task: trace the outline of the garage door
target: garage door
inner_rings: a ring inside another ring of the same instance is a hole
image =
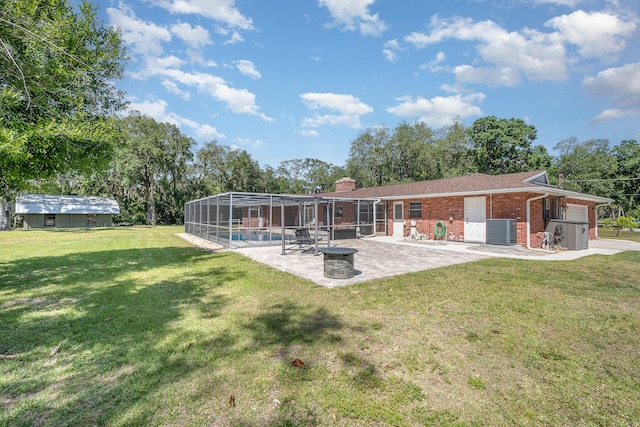
[[[588,213],[587,206],[568,204],[567,203],[567,207],[565,215],[565,220],[569,221],[584,222],[588,222]]]

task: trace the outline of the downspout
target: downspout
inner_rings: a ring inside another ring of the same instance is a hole
[[[530,250],[533,250],[530,245],[530,228],[531,230],[530,221],[530,202],[537,200],[542,199],[548,196],[550,194],[548,193],[544,193],[546,194],[527,199],[526,209],[527,219],[526,225],[527,223],[526,236],[526,248]]]
[[[595,236],[597,240],[599,238],[598,233],[598,208],[611,205],[612,202],[610,202],[603,204],[599,205],[595,205]]]

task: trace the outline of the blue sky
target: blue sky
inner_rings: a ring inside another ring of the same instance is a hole
[[[640,139],[640,7],[636,0],[256,0],[100,0],[99,16],[108,24],[122,29],[130,58],[120,88],[127,92],[131,108],[161,121],[173,123],[200,144],[212,141],[246,150],[262,166],[278,166],[282,160],[311,157],[342,166],[346,162],[351,142],[365,129],[421,120],[434,128],[450,125],[457,118],[469,125],[479,117],[521,118],[538,129],[538,141],[551,152],[554,145],[565,138],[607,138],[614,145],[625,139]]]

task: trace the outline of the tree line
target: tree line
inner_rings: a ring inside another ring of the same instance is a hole
[[[184,135],[174,125],[158,122],[137,112],[122,117],[126,105],[125,96],[113,83],[122,77],[127,57],[121,33],[97,18],[95,5],[84,0],[74,7],[68,0],[9,0],[0,3],[0,228],[8,228],[11,201],[20,193],[37,192],[56,194],[96,195],[115,197],[122,210],[116,221],[153,224],[181,222],[186,201],[228,191],[307,194],[331,191],[337,179],[349,175],[362,187],[457,176],[477,172],[494,174],[547,169],[554,184],[562,184],[565,188],[614,198],[617,209],[639,218],[640,148],[636,140],[628,140],[611,147],[609,141],[602,139],[579,141],[573,138],[558,142],[554,149],[560,154],[552,157],[543,145],[534,145],[538,135],[534,126],[513,118],[482,117],[467,127],[460,120],[436,130],[423,123],[401,123],[394,128],[380,127],[365,129],[350,144],[349,156],[343,166],[311,158],[285,160],[276,166],[260,166],[248,152],[209,141],[198,148],[194,140]]]
[[[177,127],[134,112],[119,120],[120,142],[114,146],[112,161],[106,169],[90,174],[77,174],[70,180],[53,179],[36,181],[32,189],[55,194],[66,193],[115,197],[122,210],[116,221],[153,224],[182,223],[184,205],[187,201],[225,192],[240,192],[313,194],[335,190],[335,181],[348,175],[356,180],[358,187],[370,187],[397,183],[453,177],[472,173],[501,174],[545,169],[549,172],[552,183],[566,189],[614,198],[616,208],[629,215],[638,215],[638,189],[640,182],[640,145],[634,140],[623,141],[612,148],[608,141],[601,139],[582,141],[572,138],[559,142],[554,148],[560,155],[552,157],[543,145],[533,145],[536,138],[536,128],[519,119],[502,119],[491,116],[478,119],[470,127],[458,122],[435,130],[421,122],[400,124],[393,128],[364,129],[351,143],[348,159],[343,167],[312,158],[284,160],[276,167],[259,165],[246,150],[230,148],[213,140],[198,147],[194,140],[182,134]]]

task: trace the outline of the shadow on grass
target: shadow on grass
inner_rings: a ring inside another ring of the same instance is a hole
[[[108,425],[109,417],[126,412],[167,384],[185,377],[202,366],[186,363],[183,349],[162,343],[173,332],[172,323],[184,316],[185,308],[197,309],[203,305],[201,298],[207,294],[206,315],[212,317],[218,316],[229,300],[211,291],[244,276],[242,272],[232,271],[224,264],[225,253],[212,255],[193,248],[166,247],[73,253],[68,255],[26,258],[0,265],[0,354],[15,358],[4,362],[4,380],[0,380],[0,387],[3,397],[0,401],[0,425]],[[142,422],[152,415],[142,410],[129,420],[133,424]],[[190,264],[198,268],[185,269]]]

